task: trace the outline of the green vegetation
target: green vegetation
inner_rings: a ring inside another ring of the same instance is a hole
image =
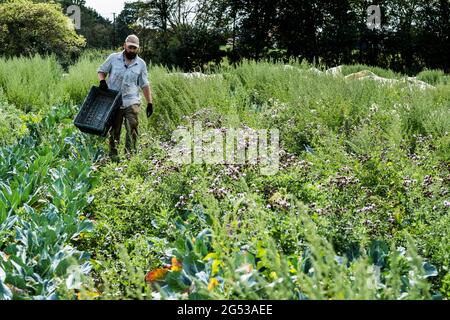
[[[75,109],[65,106],[58,106],[39,124],[29,124],[30,133],[13,146],[0,149],[0,255],[0,299],[51,299],[60,297],[58,290],[73,290],[80,286],[81,277],[90,271],[89,255],[74,248],[70,243],[82,233],[92,229],[92,223],[83,217],[83,210],[90,201],[86,194],[90,188],[93,180],[91,164],[98,157],[96,145],[90,139],[73,130],[72,119]]]
[[[102,57],[106,57],[106,54],[96,54],[95,59],[92,58],[92,52],[87,51],[80,58],[76,64],[69,67],[67,73],[65,73],[54,56],[46,58],[36,55],[31,58],[24,57],[7,59],[5,58],[0,58],[0,86],[2,90],[0,97],[4,95],[3,101],[7,101],[25,113],[32,113],[46,115],[52,106],[62,103],[64,104],[71,103],[78,104],[82,102],[91,86],[97,84],[98,80],[96,71],[98,67],[102,62]]]
[[[438,85],[440,84],[445,85],[450,84],[450,76],[445,74],[442,70],[425,70],[418,74],[417,77],[418,79],[426,82],[433,85]]]
[[[55,57],[44,58],[36,54],[33,58],[27,58],[23,57],[6,59],[7,58],[0,58],[0,85],[3,89],[4,95],[9,102],[25,112],[48,112],[48,107],[56,104],[62,100],[63,96],[63,92],[58,84],[61,80],[63,72]]]
[[[81,48],[85,46],[85,39],[77,34],[74,27],[69,18],[64,15],[60,4],[50,3],[35,3],[29,0],[19,0],[9,1],[0,4],[0,41],[2,45],[0,48],[0,55],[10,57],[14,57],[22,55],[28,56],[32,56],[36,54],[48,54],[55,53],[63,64],[67,64],[81,53]]]
[[[22,136],[26,134],[28,130],[24,119],[25,116],[24,113],[8,103],[1,90],[0,91],[0,146],[9,145],[16,141],[17,138]]]
[[[127,35],[133,33],[140,37],[142,46],[142,56],[157,63],[169,66],[176,66],[188,71],[204,70],[210,64],[218,64],[222,57],[234,63],[239,63],[246,59],[256,60],[273,59],[283,62],[291,58],[304,59],[311,63],[320,63],[331,67],[344,64],[367,64],[411,75],[428,68],[450,70],[448,55],[450,30],[449,25],[450,2],[431,0],[416,1],[384,0],[376,4],[380,9],[381,28],[368,27],[367,22],[372,13],[366,11],[373,2],[354,0],[343,0],[332,2],[325,0],[306,1],[292,0],[231,1],[227,0],[197,0],[193,6],[190,0],[164,0],[142,1],[128,1],[116,20],[118,36],[114,45],[119,47]],[[144,25],[136,21],[148,21]]]
[[[224,66],[211,75],[194,77],[151,65],[149,70],[154,96],[155,114],[148,120],[141,114],[140,145],[136,155],[117,164],[104,160],[101,150],[107,147],[107,141],[79,133],[71,121],[91,85],[96,83],[95,71],[102,59],[85,56],[63,77],[51,68],[41,72],[41,79],[62,79],[45,91],[47,98],[14,99],[18,87],[1,81],[4,93],[0,105],[11,114],[17,109],[28,126],[17,142],[0,149],[0,298],[156,299],[161,298],[194,299],[448,299],[450,295],[450,204],[449,193],[450,135],[450,92],[445,76],[436,71],[421,74],[417,77],[437,88],[424,90],[402,81],[388,87],[373,81],[353,81],[310,71],[310,65],[293,61],[288,66],[263,62],[245,62],[236,69]],[[200,121],[205,128],[276,128],[280,130],[281,151],[280,170],[275,176],[262,176],[257,165],[178,165],[170,161],[171,133],[178,127],[190,128],[193,121]],[[399,77],[391,72],[360,66],[344,66],[343,74],[368,69],[383,77]],[[23,125],[12,116],[0,119],[14,128]],[[31,77],[29,86],[40,86]]]

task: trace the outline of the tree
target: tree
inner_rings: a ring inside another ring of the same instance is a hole
[[[327,65],[333,65],[348,64],[352,63],[352,52],[356,44],[358,35],[356,26],[358,24],[355,12],[351,10],[350,2],[346,0],[341,0],[339,1],[323,1],[321,4],[321,10],[323,13],[320,40],[320,45],[321,55]]]
[[[52,3],[34,3],[28,0],[16,0],[14,1],[7,1],[0,5],[0,41],[2,45],[0,48],[0,54],[8,57],[21,55],[48,54],[55,54],[63,64],[67,64],[70,60],[75,58],[80,54],[81,48],[85,46],[85,38],[76,34],[73,24],[63,13],[60,5]]]
[[[191,71],[198,69],[202,70],[204,65],[210,62],[219,63],[224,53],[220,51],[220,47],[223,43],[225,41],[222,35],[216,30],[211,30],[193,25],[186,24],[180,26],[175,29],[175,32],[170,39],[168,50],[169,54],[168,59],[168,64],[176,65],[184,70]]]
[[[418,54],[423,62],[424,65],[431,69],[442,69],[450,73],[450,63],[448,58],[448,54],[450,51],[450,1],[446,0],[428,0],[423,2],[423,9],[420,30],[417,41],[418,43]]]
[[[204,65],[208,59],[219,61],[225,50],[232,62],[236,62],[244,58],[257,60],[277,56],[287,59],[291,57],[306,59],[310,62],[319,61],[330,66],[341,64],[361,63],[393,69],[399,72],[416,73],[425,67],[449,70],[450,64],[447,57],[450,50],[450,0],[378,0],[382,15],[382,28],[372,30],[367,27],[368,7],[374,3],[368,0],[320,0],[314,1],[298,0],[151,0],[127,3],[118,20],[118,26],[123,38],[130,33],[137,33],[141,39],[143,55],[157,63],[178,66],[189,70]]]
[[[116,43],[113,43],[114,33],[114,27],[111,22],[100,15],[93,9],[85,7],[86,1],[84,0],[56,0],[56,2],[61,4],[64,15],[68,7],[72,5],[76,5],[80,7],[81,11],[81,29],[77,32],[86,38],[86,48],[95,48],[99,49],[106,48],[111,48]],[[35,0],[35,2],[49,2],[47,1]]]
[[[110,48],[117,45],[113,43],[114,37],[114,27],[111,22],[100,15],[94,10],[90,8],[81,7],[81,28],[78,32],[85,37],[87,41],[87,48],[95,48],[99,49],[106,48]]]
[[[169,66],[176,66],[185,70],[202,69],[203,65],[211,61],[219,62],[224,53],[220,48],[226,41],[221,29],[214,25],[215,19],[209,19],[208,10],[212,9],[211,2],[204,0],[197,1],[183,0],[154,0],[146,2],[138,1],[125,4],[125,8],[118,18],[118,30],[122,37],[134,32],[140,38],[141,46],[141,56],[145,59],[157,63]]]
[[[238,22],[237,31],[237,45],[239,53],[244,57],[258,60],[264,57],[270,50],[274,48],[275,44],[277,29],[276,18],[278,14],[279,4],[280,0],[230,0],[231,11],[236,15],[236,21]]]
[[[124,4],[124,8],[118,16],[116,20],[116,26],[117,40],[115,45],[119,45],[123,43],[124,39],[129,35],[133,33],[137,33],[136,30],[138,27],[136,24],[139,18],[139,14],[141,9],[141,4],[138,2],[128,2]],[[145,39],[141,44],[145,49]]]
[[[305,0],[281,0],[279,14],[277,18],[278,29],[277,36],[280,48],[286,48],[288,57],[306,58],[311,63],[319,57],[319,30],[323,23],[323,14],[320,2]]]

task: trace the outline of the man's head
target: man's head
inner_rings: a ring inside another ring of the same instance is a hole
[[[139,38],[135,35],[129,35],[126,39],[124,45],[125,54],[128,59],[132,60],[136,58],[138,49],[139,49]]]

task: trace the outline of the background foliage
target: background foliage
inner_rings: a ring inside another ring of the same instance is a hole
[[[36,3],[26,0],[13,0],[0,4],[0,40],[2,44],[0,51],[0,55],[7,57],[14,57],[22,55],[27,56],[32,56],[36,54],[56,54],[64,65],[75,59],[80,53],[82,48],[85,44],[85,39],[77,34],[69,19],[63,14],[59,5],[52,3]]]
[[[442,299],[450,298],[450,201],[449,197],[450,171],[450,83],[441,49],[437,44],[447,32],[440,22],[447,20],[447,1],[385,1],[387,18],[397,27],[369,34],[358,17],[364,17],[365,4],[354,1],[324,2],[284,1],[201,1],[195,10],[187,2],[158,0],[147,4],[131,3],[119,19],[121,33],[138,32],[143,42],[143,54],[161,64],[148,63],[156,113],[149,119],[141,112],[138,154],[113,164],[104,156],[107,140],[82,134],[72,125],[74,117],[92,85],[98,84],[96,70],[112,50],[85,51],[76,62],[63,68],[61,56],[39,54],[39,46],[30,45],[28,57],[5,56],[0,59],[0,299]],[[281,133],[280,171],[273,176],[263,176],[255,164],[229,165],[176,165],[168,155],[175,142],[170,138],[174,129],[188,128],[197,120],[206,128],[277,128]],[[59,6],[18,0],[0,3],[0,13],[7,15],[24,4],[52,11],[63,22]],[[315,27],[306,31],[291,24],[283,3],[299,20]],[[306,61],[328,64],[350,63],[332,73]],[[423,52],[416,44],[419,39],[434,41],[432,49]],[[385,77],[384,83],[374,76],[358,81],[355,71]],[[415,79],[404,77],[404,73],[423,69]],[[187,73],[181,71],[204,68],[208,73]],[[359,21],[350,28],[345,21]],[[389,65],[396,70],[380,68]]]

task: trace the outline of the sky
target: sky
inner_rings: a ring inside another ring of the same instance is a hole
[[[104,17],[110,19],[112,22],[113,18],[113,13],[116,13],[117,15],[123,10],[125,2],[133,2],[129,0],[86,0],[86,7],[90,7],[95,9],[98,13]]]

